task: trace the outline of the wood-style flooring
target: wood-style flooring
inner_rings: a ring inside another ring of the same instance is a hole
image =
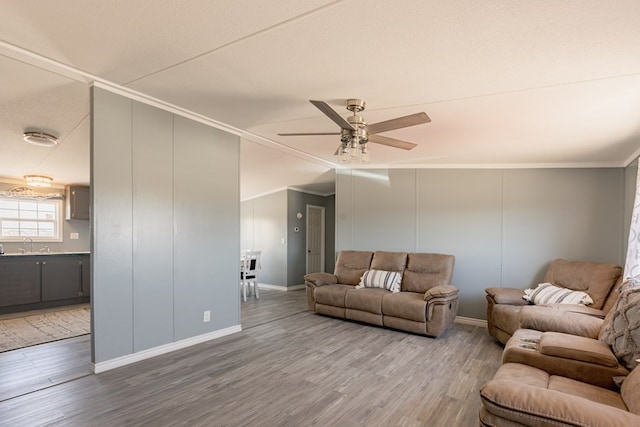
[[[320,316],[307,311],[304,290],[285,292],[261,290],[259,301],[252,297],[242,304],[242,332],[160,356],[97,375],[89,374],[51,384],[46,388],[24,393],[0,400],[0,426],[352,426],[478,426],[479,387],[493,376],[500,363],[502,347],[493,340],[482,327],[456,324],[442,336],[436,339]],[[4,383],[12,362],[2,358],[8,353],[0,355],[0,384]],[[74,342],[69,342],[69,358],[80,357],[84,350],[73,348]],[[34,354],[34,370],[42,369]],[[63,344],[71,339],[32,348]]]

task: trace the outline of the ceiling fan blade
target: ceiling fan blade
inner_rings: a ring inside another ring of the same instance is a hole
[[[416,144],[400,140],[379,135],[369,135],[368,139],[370,143],[371,142],[389,146],[406,150],[410,150],[416,147],[418,145]]]
[[[283,136],[308,136],[327,135],[340,135],[340,133],[338,132],[328,132],[326,133],[279,133],[276,135]]]
[[[325,102],[321,101],[311,100],[309,101],[328,117],[337,124],[340,128],[344,129],[355,130],[355,128],[347,121],[334,110]]]
[[[367,130],[369,134],[375,134],[392,130],[416,125],[430,122],[431,120],[427,114],[423,112],[405,116],[385,121],[372,124],[367,126]]]

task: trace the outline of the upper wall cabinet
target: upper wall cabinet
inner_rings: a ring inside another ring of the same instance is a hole
[[[90,188],[85,186],[68,186],[65,188],[66,198],[66,219],[68,220],[72,219],[85,220],[90,220]]]

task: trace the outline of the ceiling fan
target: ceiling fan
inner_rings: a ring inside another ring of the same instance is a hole
[[[354,114],[345,119],[324,101],[309,100],[311,103],[340,127],[341,132],[315,133],[279,133],[280,136],[340,135],[341,144],[334,154],[341,155],[340,161],[348,161],[360,156],[360,161],[368,162],[368,154],[367,143],[371,142],[402,149],[410,150],[418,145],[413,143],[380,135],[379,133],[430,122],[431,120],[426,113],[422,112],[396,118],[368,125],[362,116],[357,114],[365,109],[365,101],[360,99],[346,99],[346,109]]]

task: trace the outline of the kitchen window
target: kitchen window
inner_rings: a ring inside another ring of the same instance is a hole
[[[61,241],[62,220],[61,216],[62,204],[61,200],[48,200],[44,201],[36,200],[19,200],[11,198],[0,198],[0,241],[5,242],[22,242],[25,238],[29,237],[35,242],[57,242]]]

